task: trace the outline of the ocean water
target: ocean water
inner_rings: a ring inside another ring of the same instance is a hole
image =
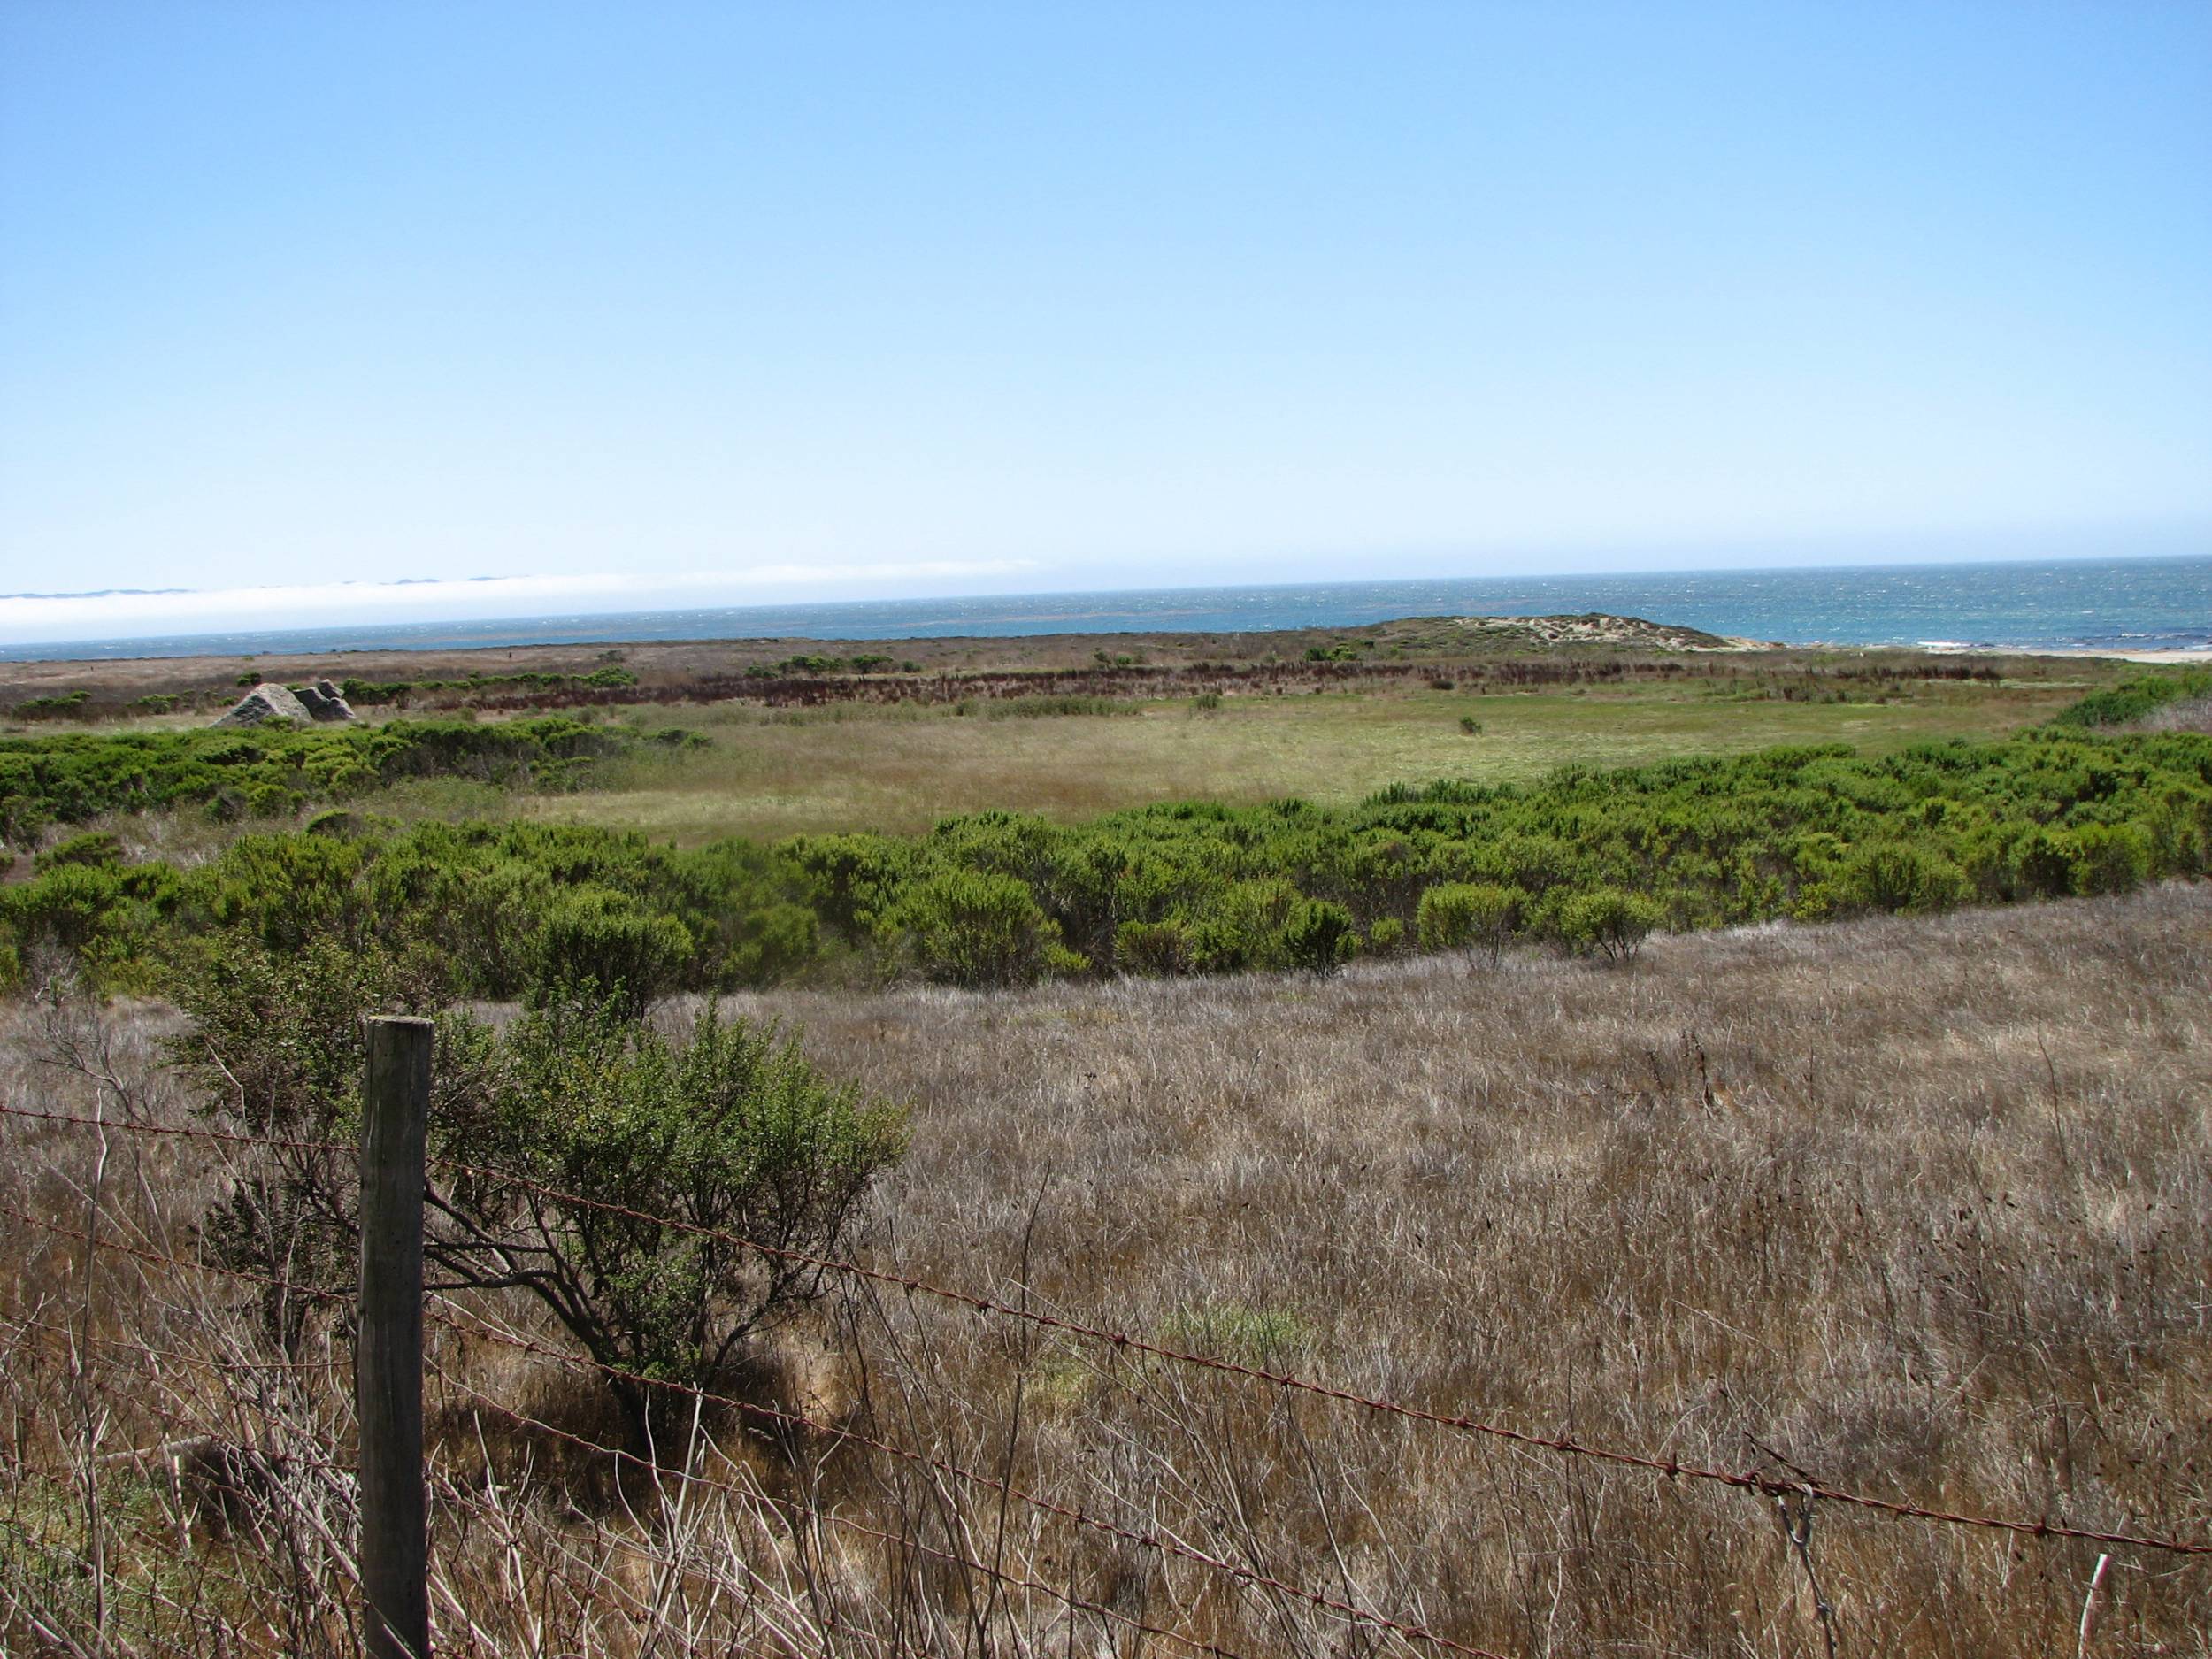
[[[1235,632],[1360,624],[1408,616],[1607,612],[1783,643],[2109,650],[2212,649],[2212,555],[2181,557],[1540,577],[1494,577],[1145,590],[681,610],[461,622],[383,624],[0,647],[0,657],[18,660],[445,649],[606,641],[793,637],[839,640],[1164,631]]]

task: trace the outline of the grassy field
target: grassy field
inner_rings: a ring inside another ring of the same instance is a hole
[[[740,1012],[798,1023],[824,1068],[912,1106],[913,1150],[877,1209],[872,1261],[1103,1327],[1511,1427],[1949,1509],[2201,1539],[2212,1526],[2207,1127],[2212,1047],[2201,985],[2212,897],[2202,886],[1978,914],[1664,938],[1625,971],[1517,952],[1494,971],[1439,957],[1309,978],[744,997]],[[1905,1519],[1823,1502],[1794,1548],[1766,1497],[1408,1422],[880,1292],[837,1302],[729,1386],[871,1436],[758,1434],[711,1417],[689,1483],[615,1479],[603,1391],[556,1360],[432,1326],[434,1597],[442,1652],[1067,1655],[1133,1652],[1133,1619],[1249,1659],[1442,1652],[1268,1586],[1294,1586],[1504,1655],[1842,1655],[2202,1654],[2212,1585],[2204,1559]],[[270,1366],[238,1287],[145,1264],[188,1241],[237,1149],[81,1131],[0,1119],[0,1201],[35,1220],[1,1229],[0,1643],[31,1652],[349,1653],[344,1525],[345,1335],[320,1323],[291,1364]],[[195,1104],[154,1062],[166,1010],[0,1007],[0,1092],[10,1105],[186,1125]],[[133,1448],[249,1446],[255,1476],[180,1549],[172,1492]],[[935,1473],[941,1466],[1014,1480],[1026,1494],[1241,1569],[1242,1579]],[[71,1233],[90,1225],[143,1253],[103,1268],[91,1302]],[[490,1295],[470,1316],[544,1340],[521,1304]]]
[[[680,725],[709,739],[704,748],[643,753],[599,768],[583,793],[530,795],[449,778],[400,785],[365,805],[403,820],[523,818],[637,830],[679,845],[838,830],[921,831],[947,816],[999,808],[1071,820],[1155,802],[1198,799],[1242,806],[1286,795],[1344,805],[1394,783],[1525,781],[1561,764],[1623,765],[1787,744],[1843,743],[1871,755],[1931,740],[2000,737],[2045,719],[2080,695],[2144,670],[2099,659],[1802,649],[1682,649],[1674,632],[1631,618],[1559,618],[1573,642],[1549,641],[1536,625],[1420,618],[1358,628],[1248,634],[1081,635],[892,641],[711,641],[273,659],[0,664],[0,710],[18,710],[12,733],[204,726],[244,676],[443,679],[407,710],[497,718],[521,709],[572,706],[648,731]],[[616,660],[638,683],[597,695],[470,689],[467,677],[526,672],[588,674]],[[237,832],[169,818],[117,826],[134,851],[196,854]],[[1111,712],[993,718],[1037,694]],[[27,698],[86,698],[69,719],[23,719]],[[176,712],[145,713],[136,699],[178,696]],[[400,712],[388,703],[361,710],[372,721]],[[895,665],[860,673],[856,659]]]
[[[396,802],[403,813],[519,815],[633,828],[687,846],[724,835],[759,837],[858,828],[910,833],[956,813],[1002,808],[1073,819],[1161,800],[1211,800],[1242,805],[1292,795],[1330,805],[1355,802],[1389,784],[1457,777],[1491,782],[1525,780],[1564,764],[1624,765],[1697,754],[1733,754],[1778,744],[1844,742],[1872,754],[1936,739],[2001,736],[2047,718],[2080,694],[2081,683],[2051,680],[2000,686],[1924,681],[1901,700],[1817,703],[1740,697],[1704,683],[1491,695],[1425,690],[1223,698],[1215,709],[1184,702],[1144,703],[1137,714],[996,719],[898,707],[780,712],[728,704],[653,712],[645,724],[684,724],[712,739],[707,750],[618,763],[588,795],[514,797],[442,788]]]
[[[1032,673],[1115,663],[1173,667],[1204,662],[1247,664],[1301,660],[1308,651],[1348,647],[1357,655],[1384,661],[1466,659],[1554,649],[1563,634],[1579,641],[1566,649],[1587,649],[1598,634],[1650,649],[1720,642],[1712,636],[1636,618],[1573,618],[1571,629],[1529,625],[1515,618],[1416,618],[1360,626],[1237,632],[1073,634],[825,641],[801,637],[469,647],[434,649],[0,662],[0,710],[30,698],[83,695],[97,708],[115,711],[150,694],[219,707],[260,679],[294,684],[326,677],[386,681],[529,672],[580,674],[618,663],[650,686],[679,687],[804,657],[829,657],[845,663],[864,656],[930,675],[978,671]]]

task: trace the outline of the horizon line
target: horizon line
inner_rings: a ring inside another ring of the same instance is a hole
[[[860,597],[762,599],[728,604],[701,599],[603,609],[407,616],[333,613],[326,621],[281,626],[234,626],[0,639],[0,658],[24,649],[52,661],[51,652],[65,647],[101,648],[254,639],[273,641],[357,630],[512,629],[637,618],[800,611],[856,611],[868,607],[1104,599],[1137,595],[1165,595],[1493,583],[1599,582],[1614,580],[1726,578],[2095,565],[2148,565],[2212,560],[2210,550],[2147,553],[2050,553],[1999,557],[1967,556],[1744,565],[1367,577],[1335,576],[1254,581],[1054,587],[980,592],[899,593]],[[313,594],[327,603],[400,591],[417,603],[503,584],[519,599],[541,583],[549,598],[560,592],[673,595],[701,584],[740,586],[746,577],[626,578],[594,574],[570,577],[416,578],[251,588],[105,590],[73,595],[0,595],[0,627],[12,604],[153,596],[186,596],[204,602],[192,610],[218,615],[217,601],[242,606],[282,602],[295,611]],[[964,573],[1014,574],[1034,561],[964,562]],[[939,574],[951,562],[917,564],[902,572]],[[403,649],[388,646],[324,646],[305,655],[350,649]],[[282,649],[273,645],[237,654],[250,656]],[[602,643],[621,643],[624,636],[610,634]]]

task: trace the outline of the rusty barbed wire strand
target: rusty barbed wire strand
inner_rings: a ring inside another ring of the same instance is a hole
[[[0,1315],[0,1320],[21,1329],[36,1329],[52,1333],[66,1340],[165,1359],[180,1366],[206,1365],[219,1369],[280,1371],[323,1371],[347,1367],[351,1362],[340,1359],[301,1363],[227,1360],[172,1349],[155,1348],[129,1339],[105,1337],[78,1332],[55,1323],[13,1315]],[[241,1441],[231,1443],[237,1452],[249,1453],[277,1472],[296,1470],[335,1477],[346,1482],[354,1479],[357,1471],[349,1463],[295,1451],[272,1450]],[[142,1470],[147,1464],[171,1460],[180,1440],[144,1447],[130,1447],[99,1455],[103,1461],[129,1463]],[[165,1407],[150,1409],[146,1414],[172,1427],[185,1425],[173,1409]]]
[[[2089,1528],[2042,1517],[2033,1520],[1938,1508],[1801,1479],[1786,1479],[1755,1470],[1735,1471],[1586,1442],[1570,1435],[1545,1433],[1368,1395],[1304,1377],[1165,1346],[1141,1338],[879,1268],[755,1240],[733,1233],[576,1194],[508,1171],[434,1156],[428,1164],[509,1185],[544,1198],[721,1241],[775,1259],[866,1280],[1173,1363],[1234,1376],[1409,1420],[1563,1455],[1582,1457],[1664,1476],[1710,1483],[1772,1497],[1806,1495],[1883,1514],[1930,1523],[2154,1550],[2189,1556],[2212,1555],[2212,1542]],[[0,1112],[130,1132],[208,1134],[219,1138],[319,1150],[344,1149],[334,1143],[308,1142],[101,1121],[0,1105]],[[329,1298],[333,1294],[306,1289],[303,1296]]]
[[[104,1119],[11,1104],[0,1104],[0,1115],[68,1126],[212,1141],[219,1143],[358,1156],[358,1148],[345,1142],[313,1141],[175,1124],[153,1124],[128,1118]]]
[[[107,1337],[77,1331],[68,1326],[21,1315],[0,1314],[0,1321],[22,1328],[47,1331],[72,1340],[84,1340],[101,1346],[127,1350],[183,1365],[204,1365],[221,1370],[315,1372],[349,1368],[350,1357],[333,1357],[311,1361],[238,1358],[156,1347],[135,1339]]]
[[[657,1386],[695,1395],[705,1402],[727,1405],[741,1411],[771,1417],[794,1426],[856,1440],[902,1457],[916,1458],[920,1456],[894,1445],[765,1407],[677,1384],[663,1382],[561,1352],[505,1333],[481,1322],[467,1325],[434,1312],[426,1305],[426,1317],[457,1332],[523,1350],[526,1353],[582,1369],[623,1376]],[[145,1262],[194,1271],[204,1271],[255,1283],[282,1285],[271,1276],[185,1261],[125,1244],[118,1240],[96,1238],[79,1230],[29,1215],[1,1204],[0,1212],[59,1235],[120,1253]],[[583,1448],[608,1455],[662,1474],[676,1473],[684,1480],[698,1482],[735,1494],[742,1490],[695,1474],[671,1471],[631,1453],[606,1447],[511,1410],[465,1381],[457,1378],[426,1355],[428,1367],[449,1385],[464,1390],[514,1421],[543,1431]],[[1248,1571],[1212,1559],[1201,1553],[1146,1539],[1141,1535],[1122,1533],[1132,1541],[1143,1542],[1243,1577]],[[1307,1598],[1317,1604],[1357,1615],[1358,1610],[1260,1575],[1254,1580]],[[1078,1511],[1068,1510],[1014,1489],[1010,1494],[1093,1526],[1110,1527]],[[999,1489],[989,1479],[963,1469],[931,1460],[931,1465],[963,1479]],[[342,1474],[351,1473],[345,1466],[326,1461],[287,1458],[303,1466]],[[6,1316],[15,1325],[41,1326],[67,1336],[76,1334],[48,1322]],[[1504,1659],[1479,1649],[1466,1648],[1440,1636],[1431,1639],[1481,1659]],[[123,1339],[92,1338],[102,1345],[159,1353]],[[1383,1626],[1413,1633],[1379,1615],[1363,1615]],[[301,1369],[324,1370],[344,1362],[316,1362]],[[1096,1610],[1110,1617],[1123,1617],[1109,1609],[1086,1607],[1087,1610]],[[1151,1633],[1173,1636],[1171,1632],[1139,1625]],[[1240,1659],[1240,1655],[1216,1649],[1207,1650],[1224,1654],[1224,1659]],[[970,1562],[965,1564],[987,1572],[992,1571],[982,1563]],[[185,1361],[195,1361],[198,1356],[176,1354],[172,1356]],[[1049,1586],[1037,1586],[1052,1594],[1059,1594]],[[335,1293],[321,1293],[338,1300]]]
[[[43,1231],[149,1263],[188,1271],[205,1273],[281,1289],[303,1300],[326,1302],[352,1301],[351,1294],[300,1286],[277,1276],[201,1261],[189,1261],[114,1240],[101,1238],[76,1228],[29,1214],[12,1205],[0,1202],[0,1214]]]
[[[458,1160],[433,1157],[430,1164],[483,1178],[504,1180],[536,1195],[726,1242],[777,1259],[849,1276],[1105,1344],[1118,1351],[1132,1352],[1363,1408],[1370,1411],[1547,1451],[1775,1496],[1807,1495],[1905,1518],[2042,1537],[2148,1548],[2187,1555],[2212,1555],[2212,1542],[2079,1527],[2046,1518],[2032,1520],[1939,1509],[1801,1479],[1783,1479],[1755,1470],[1732,1471],[1582,1441],[1571,1435],[1546,1433],[1363,1394],[1304,1377],[1157,1344],[1134,1336],[886,1270],[747,1239],[738,1234],[597,1200]]]

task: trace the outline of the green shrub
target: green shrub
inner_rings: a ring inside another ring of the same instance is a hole
[[[54,864],[27,882],[0,887],[0,948],[12,954],[19,973],[27,961],[57,956],[103,991],[151,989],[149,980],[155,942],[179,905],[182,884],[176,872],[164,864],[125,865],[94,862]]]
[[[1173,921],[1149,922],[1133,921],[1122,924],[1115,933],[1113,960],[1124,972],[1141,975],[1179,975],[1193,972],[1196,960],[1196,949],[1187,925]]]
[[[218,821],[288,815],[307,801],[335,801],[403,778],[467,777],[501,785],[547,788],[576,787],[595,760],[620,752],[631,741],[627,733],[560,715],[494,724],[455,719],[328,727],[58,733],[0,740],[0,839],[26,840],[50,825],[81,822],[101,813],[198,805]]]
[[[526,990],[535,1002],[610,1000],[632,1018],[681,979],[693,955],[690,932],[674,917],[650,912],[624,894],[593,886],[553,893],[534,915],[535,933],[528,956]]]
[[[123,863],[123,848],[119,837],[109,832],[88,832],[66,839],[35,856],[34,866],[41,873],[66,865],[113,866]]]
[[[1045,916],[1025,883],[1012,876],[955,868],[933,875],[902,893],[882,916],[878,926],[881,938],[926,977],[968,987],[1026,984],[1051,972],[1079,972],[1079,959],[1061,947],[1058,928]]]
[[[1881,842],[1854,849],[1846,858],[1836,881],[1842,905],[1851,909],[1907,914],[1934,912],[1953,909],[1969,897],[1971,885],[1960,865],[1940,854],[1911,843]]]
[[[16,938],[28,944],[43,944],[73,953],[82,952],[97,939],[113,934],[126,926],[127,895],[119,872],[113,867],[87,863],[64,863],[43,872],[32,881],[0,892],[0,909]]]
[[[315,941],[359,941],[367,925],[369,899],[359,885],[372,855],[359,841],[322,835],[244,835],[211,864],[192,873],[186,886],[193,903],[225,932],[251,937],[274,951],[298,951]]]
[[[2087,824],[2070,832],[2067,850],[2068,881],[2071,891],[2081,895],[2129,892],[2147,880],[2155,864],[2151,835],[2139,824]]]
[[[442,1280],[534,1298],[601,1367],[641,1451],[665,1432],[690,1397],[657,1387],[712,1387],[753,1333],[808,1303],[824,1287],[821,1274],[791,1254],[842,1255],[868,1187],[904,1150],[902,1116],[820,1076],[780,1033],[706,1011],[688,1038],[668,1038],[606,1004],[549,1003],[499,1031],[450,1010],[440,1017],[428,1138],[433,1194],[424,1251]],[[387,956],[319,941],[295,954],[250,948],[207,954],[179,990],[195,1027],[173,1050],[179,1065],[206,1089],[209,1107],[280,1141],[260,1163],[242,1163],[200,1227],[206,1248],[220,1264],[272,1277],[261,1311],[269,1340],[292,1353],[320,1299],[350,1291],[356,1255],[357,1176],[349,1160],[322,1149],[357,1141],[364,1010],[432,1006]]]
[[[904,1151],[903,1117],[824,1078],[776,1031],[720,1017],[710,1005],[687,1040],[673,1040],[603,1009],[558,1004],[527,1015],[502,1034],[449,1019],[444,1038],[460,1081],[442,1113],[438,1141],[464,1159],[577,1198],[536,1196],[488,1179],[464,1185],[473,1227],[441,1232],[430,1247],[440,1261],[465,1274],[495,1280],[506,1254],[477,1248],[476,1234],[516,1239],[534,1265],[530,1288],[601,1366],[639,1441],[691,1404],[686,1394],[656,1393],[653,1383],[711,1387],[756,1332],[810,1302],[825,1286],[818,1270],[767,1251],[842,1255],[869,1185]]]
[[[856,939],[873,930],[877,912],[903,879],[914,862],[912,844],[865,834],[834,834],[792,838],[780,848],[784,857],[808,885],[812,905],[828,926]]]
[[[1353,954],[1358,936],[1350,913],[1341,905],[1331,902],[1306,899],[1296,904],[1279,932],[1279,957],[1283,964],[1296,970],[1324,973],[1332,972]]]
[[[1636,943],[1591,908],[1629,895],[1647,929],[1879,911],[1927,912],[1969,902],[2120,891],[2149,879],[2206,874],[2212,841],[2212,737],[2185,733],[2106,736],[2041,731],[1997,743],[1945,742],[1870,758],[1839,747],[1780,749],[1624,770],[1567,768],[1527,786],[1397,785],[1351,808],[1168,803],[1073,825],[1002,811],[949,819],[922,837],[842,834],[680,851],[618,832],[524,824],[380,826],[365,812],[287,835],[258,835],[189,874],[136,865],[115,893],[0,897],[16,949],[78,938],[104,963],[121,964],[161,939],[232,932],[276,944],[327,932],[434,972],[457,995],[554,997],[732,987],[801,974],[830,950],[874,952],[881,964],[962,985],[1017,984],[1052,974],[1326,969],[1357,951],[1399,949],[1409,926],[1425,948],[1495,950],[1518,932],[1601,955],[1631,955]],[[232,818],[354,795],[388,779],[429,775],[565,783],[620,735],[587,722],[557,718],[525,723],[410,722],[356,733],[212,733],[0,740],[0,814],[19,824],[195,800]]]
[[[2212,695],[2212,671],[2189,670],[2177,672],[2142,677],[2103,691],[2088,694],[2054,718],[2053,726],[2085,729],[2132,724],[2170,703]]]
[[[1663,915],[1659,906],[1646,897],[1609,886],[1571,894],[1558,908],[1558,933],[1571,950],[1582,955],[1597,954],[1610,961],[1623,963],[1634,959],[1647,935],[1659,926]]]
[[[1482,953],[1494,965],[1518,925],[1526,895],[1518,889],[1494,883],[1441,883],[1422,893],[1416,916],[1416,934],[1424,950],[1465,950]]]
[[[16,705],[12,712],[17,718],[27,721],[71,718],[86,713],[90,695],[88,691],[81,690],[28,699]]]

